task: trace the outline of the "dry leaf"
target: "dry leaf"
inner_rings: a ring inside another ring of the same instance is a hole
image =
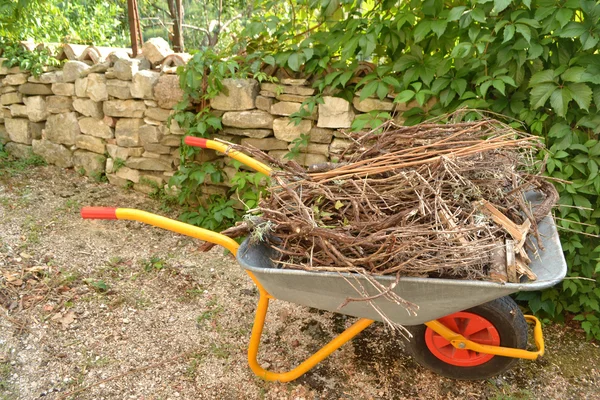
[[[60,313],[55,314],[51,319],[53,321],[61,323],[63,327],[63,329],[65,329],[76,320],[75,313],[71,311],[69,311],[64,314],[64,315]]]

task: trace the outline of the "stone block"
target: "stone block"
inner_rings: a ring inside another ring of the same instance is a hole
[[[76,98],[72,104],[74,109],[78,112],[85,116],[89,117],[98,118],[104,118],[103,107],[103,103],[94,101],[90,99],[86,99]]]
[[[289,118],[277,118],[273,123],[273,129],[275,137],[280,140],[291,142],[296,139],[300,137],[301,134],[309,134],[312,127],[312,122],[307,120],[303,120],[297,125]]]
[[[273,99],[271,98],[266,97],[262,96],[257,96],[255,102],[256,107],[257,109],[265,111],[270,112],[271,108],[273,104]]]
[[[324,128],[350,128],[355,116],[352,106],[349,102],[344,99],[330,96],[323,96],[324,104],[318,104],[319,116],[317,126]]]
[[[79,126],[82,133],[88,135],[99,138],[110,139],[114,137],[114,130],[110,126],[106,125],[103,119],[87,117],[79,119]]]
[[[31,83],[26,83],[19,86],[19,92],[25,95],[31,95],[35,96],[42,95],[52,95],[53,93],[50,85]]]
[[[169,55],[173,53],[170,47],[168,42],[164,39],[160,37],[156,37],[150,39],[143,44],[142,49],[142,53],[144,57],[152,64],[156,64],[161,62]]]
[[[302,79],[304,78],[299,79],[291,78],[284,78],[280,80],[283,85],[300,86],[304,86],[308,84],[308,83],[307,79]]]
[[[116,144],[122,147],[136,147],[141,145],[140,134],[140,128],[143,124],[143,120],[138,118],[123,118],[118,120],[116,125],[115,132]]]
[[[79,61],[67,61],[64,65],[62,70],[63,74],[63,82],[69,83],[71,82],[75,82],[77,78],[79,78],[82,72],[82,71],[86,70],[90,68],[87,64]]]
[[[131,86],[131,94],[134,98],[147,99],[153,99],[153,91],[154,87],[158,81],[160,74],[157,72],[147,70],[136,72],[136,74],[133,77],[133,82]]]
[[[353,104],[355,108],[359,111],[367,113],[373,111],[380,111],[391,112],[394,108],[394,104],[390,101],[384,100],[384,101],[377,99],[371,98],[367,98],[361,101],[359,97],[355,97],[353,100]]]
[[[143,117],[146,107],[143,101],[129,100],[108,100],[103,103],[103,110],[106,115],[113,117],[142,118]]]
[[[19,92],[10,92],[8,93],[2,94],[0,97],[0,104],[3,105],[8,105],[22,103],[22,99],[23,97],[21,93]]]
[[[131,91],[131,82],[114,79],[110,79],[106,81],[108,95],[116,98],[124,100],[132,98]]]
[[[13,104],[9,107],[10,111],[10,116],[13,118],[28,118],[27,109],[26,105],[20,104]]]
[[[25,84],[28,80],[29,73],[19,73],[18,74],[14,74],[8,75],[3,79],[2,83],[5,85],[20,85]]]
[[[43,158],[48,164],[52,164],[62,168],[69,168],[73,166],[72,152],[63,146],[49,141],[45,139],[41,140],[33,140],[32,144],[33,152]]]
[[[239,128],[254,129],[272,129],[274,117],[270,114],[261,110],[252,110],[250,111],[231,111],[223,113],[222,122],[224,126]]]
[[[301,103],[280,101],[274,104],[271,108],[270,113],[274,115],[285,116],[289,116],[300,111],[301,109],[305,110],[307,115],[302,118],[317,120],[317,113],[315,108],[312,113],[308,114],[308,110],[306,106],[302,107]]]
[[[4,144],[10,141],[10,139],[6,130],[4,123],[1,123],[0,126],[0,143],[3,144]]]
[[[218,110],[233,111],[250,110],[255,108],[255,100],[259,91],[259,86],[258,81],[251,79],[222,79],[223,91],[211,100],[210,101],[211,108]]]
[[[243,136],[253,138],[265,138],[273,135],[273,131],[268,129],[247,129],[233,128],[225,127],[222,132],[227,135],[239,136]]]
[[[139,128],[139,137],[142,144],[148,150],[146,146],[148,144],[159,144],[163,136],[162,132],[155,126],[149,125],[144,125]]]
[[[4,123],[8,136],[11,141],[23,144],[31,145],[33,139],[40,139],[44,123],[35,123],[23,118],[10,118],[5,120]]]
[[[82,77],[84,78],[78,78],[76,79],[74,84],[75,90],[75,94],[77,97],[84,98],[88,97],[87,92],[88,78],[86,77]]]
[[[118,146],[114,144],[106,144],[107,151],[111,158],[115,159],[120,159],[125,160],[130,157],[138,157],[142,156],[142,155],[145,150],[143,147],[137,147],[127,148]]]
[[[115,171],[115,175],[121,179],[125,179],[132,182],[137,183],[140,181],[140,177],[141,175],[139,171],[134,169],[129,168],[125,166],[121,167]]]
[[[47,96],[46,99],[46,105],[48,113],[62,113],[69,112],[74,110],[73,105],[73,100],[71,97],[59,96]]]
[[[45,138],[52,142],[67,145],[74,145],[77,137],[81,132],[79,126],[76,113],[70,111],[69,113],[53,114],[49,116],[46,123]]]
[[[164,136],[163,137],[160,141],[160,145],[161,144],[165,146],[177,147],[181,145],[181,137],[176,135],[169,134]]]
[[[164,154],[170,154],[172,150],[171,147],[160,144],[151,143],[147,143],[143,145],[146,151],[161,155]]]
[[[334,134],[334,131],[330,129],[314,127],[309,131],[310,141],[316,143],[330,143]]]
[[[125,165],[130,168],[141,170],[156,171],[169,171],[173,169],[173,161],[169,162],[165,160],[161,159],[153,159],[138,157],[136,158],[130,158],[127,160]]]
[[[300,148],[300,152],[303,153],[319,154],[323,155],[327,157],[329,156],[329,151],[330,145],[328,144],[324,144],[308,143],[308,145],[306,146],[301,146]],[[292,150],[294,148],[294,144],[290,143],[288,147],[289,150]]]
[[[311,96],[315,93],[315,89],[307,87],[301,86],[282,85],[270,83],[261,83],[261,90],[276,93],[281,93],[297,95],[304,96]]]
[[[100,154],[104,154],[106,150],[106,146],[103,140],[99,138],[86,135],[78,135],[75,142],[76,147],[81,149],[88,150],[95,153]]]
[[[277,100],[282,101],[295,102],[302,103],[310,98],[310,96],[303,96],[299,95],[287,94],[283,94],[277,95],[276,98]]]
[[[53,83],[51,88],[52,92],[56,95],[63,96],[74,96],[75,94],[75,84],[73,83]]]
[[[153,120],[162,122],[166,122],[171,114],[175,113],[174,112],[173,110],[169,110],[156,107],[150,107],[146,109],[144,116],[150,118]]]
[[[108,94],[106,81],[106,77],[102,74],[91,73],[87,77],[87,81],[86,94],[91,100],[99,102],[103,101],[108,100]]]
[[[137,59],[121,58],[116,60],[113,66],[112,72],[115,78],[125,81],[132,81],[133,75],[137,73],[140,68],[140,60]]]
[[[183,91],[179,85],[179,77],[176,75],[161,75],[158,81],[154,88],[154,97],[161,108],[167,109],[171,109],[179,102],[183,99]]]
[[[277,94],[276,93],[264,90],[260,90],[262,91],[259,91],[259,95],[264,97],[271,98],[276,98]]]
[[[284,150],[288,149],[289,142],[273,138],[253,139],[255,138],[245,138],[240,141],[243,146],[252,146],[264,151],[279,150]]]
[[[5,150],[12,156],[16,158],[22,159],[29,158],[32,154],[32,146],[20,143],[10,142],[5,145]]]
[[[323,163],[328,162],[328,158],[321,154],[301,153],[293,158],[293,160],[304,166],[308,166]],[[277,150],[268,152],[269,155],[275,158],[280,160],[287,161],[284,157],[289,153],[286,151],[281,151]]]
[[[44,121],[48,118],[49,113],[47,109],[47,104],[45,98],[40,96],[33,96],[29,97],[25,97],[24,100],[26,107],[28,119],[33,122],[39,122]]]
[[[61,71],[50,71],[52,72],[47,72],[43,73],[38,77],[29,77],[27,81],[37,83],[52,84],[62,82],[63,82],[63,72]]]
[[[76,169],[84,168],[86,176],[97,176],[105,171],[106,158],[104,155],[100,155],[96,153],[83,150],[76,150],[73,154],[73,164]]]
[[[353,142],[352,141],[347,139],[335,138],[331,143],[329,147],[329,152],[332,154],[340,154],[344,152]]]
[[[0,92],[1,94],[8,93],[17,92],[18,86],[4,86],[0,85]]]
[[[115,174],[109,173],[107,171],[106,176],[108,180],[111,185],[123,188],[127,188],[130,184],[129,181],[126,180],[116,176]]]

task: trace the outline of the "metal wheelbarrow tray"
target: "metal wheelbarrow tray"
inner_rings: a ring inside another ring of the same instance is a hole
[[[457,379],[485,379],[498,374],[511,367],[517,359],[536,359],[545,353],[541,323],[533,316],[524,316],[514,301],[506,295],[520,291],[534,291],[550,287],[562,280],[567,270],[556,228],[551,216],[547,216],[538,226],[544,249],[528,256],[533,260],[530,267],[539,279],[533,282],[511,283],[407,277],[401,278],[394,290],[400,297],[419,306],[417,314],[412,316],[401,306],[382,298],[372,300],[385,316],[395,323],[406,325],[413,336],[405,345],[408,350],[419,363],[442,375]],[[137,221],[220,245],[230,250],[257,286],[260,294],[248,350],[248,364],[256,375],[266,380],[288,382],[298,378],[376,321],[381,321],[382,317],[368,301],[357,301],[344,304],[346,299],[361,297],[350,283],[365,289],[370,296],[378,293],[367,280],[359,274],[294,270],[277,268],[273,263],[277,251],[264,244],[250,245],[248,239],[240,245],[227,236],[139,210],[118,208],[86,207],[81,210],[82,218],[99,219],[120,219]],[[266,371],[257,360],[259,347],[269,303],[273,299],[285,300],[297,304],[358,317],[356,322],[295,368],[285,373]],[[270,174],[271,168],[219,142],[186,136],[185,144],[219,151],[266,175]],[[527,351],[527,322],[534,324],[533,335],[537,350]],[[396,281],[396,276],[376,276],[377,281],[386,286]],[[535,202],[535,194],[530,194],[529,200]]]

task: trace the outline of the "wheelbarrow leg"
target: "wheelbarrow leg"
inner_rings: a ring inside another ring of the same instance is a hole
[[[260,291],[260,295],[248,351],[248,361],[251,369],[259,377],[268,381],[273,381],[288,382],[297,379],[331,354],[374,322],[373,320],[361,318],[342,333],[336,337],[318,351],[295,368],[287,372],[277,373],[268,371],[261,367],[257,360],[258,352],[265,319],[268,309],[269,302],[272,297],[264,289]]]

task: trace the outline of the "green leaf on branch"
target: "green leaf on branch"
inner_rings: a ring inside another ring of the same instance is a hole
[[[572,83],[567,85],[573,100],[575,100],[578,105],[581,109],[588,110],[592,99],[592,91],[589,86],[584,83]]]
[[[536,86],[531,90],[530,97],[530,105],[531,103],[534,110],[545,105],[546,102],[550,97],[554,91],[558,86],[554,83],[544,83]]]
[[[550,102],[552,107],[557,114],[562,117],[566,115],[568,103],[572,100],[572,96],[571,91],[567,88],[563,88],[561,89],[557,89],[553,91],[550,97]]]

